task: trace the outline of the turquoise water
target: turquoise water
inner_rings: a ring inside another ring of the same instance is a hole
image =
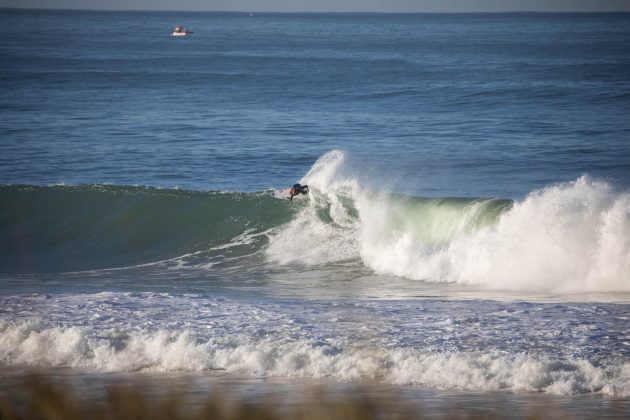
[[[1,10],[0,25],[30,29],[7,33],[0,41],[0,363],[18,377],[29,368],[63,368],[70,375],[131,375],[161,372],[179,375],[224,372],[227,378],[324,380],[339,384],[373,379],[402,393],[419,391],[448,400],[448,392],[477,393],[487,399],[499,393],[512,402],[541,391],[558,404],[570,401],[583,408],[595,400],[625,405],[630,395],[630,276],[630,24],[629,14],[525,14],[433,15],[60,12]],[[289,202],[277,191],[298,182],[309,185],[311,193]],[[184,39],[169,36],[175,23],[195,31]]]

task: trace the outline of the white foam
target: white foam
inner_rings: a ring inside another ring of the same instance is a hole
[[[117,339],[115,335],[96,333],[87,327],[61,327],[45,328],[36,322],[28,322],[15,325],[0,325],[0,361],[7,365],[40,367],[44,366],[85,368],[106,371],[136,371],[140,370],[157,371],[189,371],[205,369],[209,364],[204,358],[206,351],[204,345],[196,344],[190,337],[188,332],[177,333],[161,331],[149,334],[140,332],[125,333]],[[98,338],[104,335],[108,338]]]
[[[439,260],[440,270],[427,273],[408,271],[408,277],[451,281],[484,286],[488,288],[564,292],[581,292],[630,291],[630,202],[627,194],[615,194],[607,184],[583,177],[573,182],[549,187],[531,194],[500,217],[497,224],[458,236],[445,247],[432,253],[417,255],[417,261],[427,261],[427,265]]]
[[[379,274],[393,275],[431,282],[452,282],[490,289],[569,293],[630,291],[630,194],[615,192],[608,184],[584,176],[572,182],[550,186],[534,192],[505,211],[493,223],[486,216],[488,201],[446,205],[421,205],[384,192],[370,192],[345,170],[343,152],[333,151],[320,158],[301,181],[311,186],[310,200],[294,220],[273,234],[266,252],[270,259],[279,263],[323,264],[351,258],[361,258],[364,264]]]
[[[177,332],[162,330],[151,332],[134,331],[118,335],[113,331],[97,333],[86,327],[44,327],[37,322],[9,323],[3,321],[0,325],[0,363],[12,366],[59,366],[108,371],[196,371],[222,368],[229,372],[265,376],[324,378],[346,381],[370,379],[395,384],[431,386],[443,389],[480,390],[538,391],[565,395],[592,392],[599,392],[605,395],[630,397],[630,363],[611,364],[605,368],[595,366],[583,359],[554,360],[548,357],[523,354],[506,354],[502,352],[447,352],[435,353],[411,349],[388,349],[369,346],[359,347],[343,347],[338,343],[323,343],[311,340],[300,340],[269,338],[256,339],[239,335],[219,336],[210,340],[196,340],[188,330]]]
[[[359,246],[357,239],[355,222],[343,200],[352,200],[355,181],[345,178],[339,173],[345,158],[342,152],[334,150],[322,156],[299,183],[310,185],[309,199],[306,205],[295,218],[271,237],[266,253],[270,260],[283,264],[290,264],[298,262],[301,264],[314,265],[357,258]]]

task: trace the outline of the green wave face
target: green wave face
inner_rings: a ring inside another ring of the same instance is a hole
[[[205,250],[225,244],[245,232],[260,233],[289,221],[295,209],[265,193],[242,193],[200,192],[133,187],[95,185],[91,186],[56,186],[50,187],[0,186],[0,271],[6,273],[60,272],[90,270],[142,264]],[[263,247],[266,237],[262,236],[250,243],[250,247]]]
[[[399,231],[411,232],[428,244],[444,243],[463,233],[495,222],[498,216],[511,202],[501,200],[435,199],[400,196],[369,196],[370,207],[385,203],[384,213],[367,211],[349,195],[337,192],[332,196],[313,194],[306,200],[298,200],[292,205],[275,198],[268,192],[251,193],[205,192],[121,186],[88,185],[40,187],[30,186],[0,186],[0,273],[57,273],[129,267],[167,261],[183,256],[187,265],[205,267],[237,257],[256,253],[273,242],[266,255],[272,255],[279,242],[285,242],[276,258],[266,258],[275,264],[285,259],[290,263],[310,264],[304,256],[311,252],[330,253],[330,248],[351,246],[358,238],[360,226],[370,222],[370,217],[378,216],[380,228],[378,234],[385,237]],[[339,237],[342,243],[333,244],[308,227],[324,226],[331,235]],[[340,225],[339,212],[334,203],[343,208],[344,220]],[[328,258],[310,261],[317,265],[332,262]],[[249,264],[260,264],[259,259]]]
[[[369,220],[370,216],[364,217],[373,225],[380,224],[380,235],[386,236],[396,232],[405,232],[413,235],[426,245],[435,245],[445,244],[459,236],[467,234],[484,227],[495,225],[500,215],[511,208],[513,204],[512,200],[494,199],[450,198],[426,198],[395,195],[388,198],[382,215],[378,215],[376,220]]]
[[[124,276],[125,281],[151,282],[158,277],[170,281],[185,276],[192,279],[210,278],[228,284],[278,277],[299,278],[299,273],[323,269],[334,278],[344,279],[371,273],[427,282],[457,283],[501,290],[628,291],[628,243],[630,196],[614,192],[608,185],[582,177],[574,182],[556,185],[534,192],[521,201],[465,198],[421,198],[361,189],[350,183],[311,183],[311,193],[291,203],[274,197],[271,191],[252,193],[204,192],[100,185],[63,187],[0,186],[0,274],[72,273],[105,270],[114,282]]]

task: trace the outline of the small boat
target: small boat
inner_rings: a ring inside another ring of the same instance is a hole
[[[192,31],[187,30],[181,25],[176,25],[171,35],[172,36],[186,36],[193,33]]]

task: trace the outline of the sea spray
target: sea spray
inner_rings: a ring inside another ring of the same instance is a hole
[[[310,186],[309,199],[294,219],[285,226],[280,227],[275,235],[271,237],[270,242],[265,251],[270,260],[282,264],[298,263],[302,265],[316,265],[358,258],[359,244],[356,231],[357,227],[356,212],[353,208],[356,193],[357,183],[352,179],[343,178],[339,171],[343,168],[345,157],[341,151],[334,150],[323,155],[299,182]]]
[[[614,192],[609,185],[583,176],[576,181],[552,186],[532,193],[522,201],[516,203],[511,210],[502,215],[496,225],[463,237],[452,243],[444,252],[451,269],[449,278],[459,282],[482,285],[492,288],[501,289],[549,290],[566,292],[601,291],[630,291],[630,221],[630,203],[628,194]]]
[[[378,217],[374,217],[372,208],[359,209],[363,221],[361,248],[364,263],[380,273],[397,275],[430,282],[441,281],[475,285],[494,289],[573,292],[596,291],[630,291],[630,248],[628,240],[630,232],[628,195],[616,193],[606,184],[582,176],[577,181],[552,186],[532,193],[523,200],[509,205],[498,204],[490,200],[471,202],[462,207],[436,205],[431,209],[435,214],[420,214],[416,211],[401,212],[397,203],[382,204]],[[392,229],[392,219],[397,220],[396,228]]]
[[[583,176],[572,182],[549,186],[515,202],[497,199],[413,198],[371,189],[343,168],[345,156],[339,151],[332,151],[321,157],[301,181],[312,186],[310,201],[291,222],[279,229],[272,237],[266,252],[270,259],[282,264],[297,263],[308,265],[323,264],[347,259],[360,258],[363,264],[379,274],[400,276],[428,282],[450,282],[500,290],[520,290],[550,292],[587,292],[630,291],[630,194],[615,191],[606,183]]]

